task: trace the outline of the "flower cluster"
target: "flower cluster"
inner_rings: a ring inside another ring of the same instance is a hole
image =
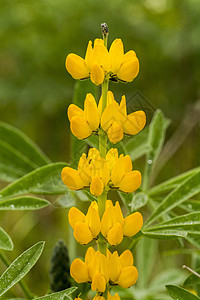
[[[141,173],[137,170],[132,170],[132,162],[130,156],[121,154],[119,157],[118,150],[111,148],[108,152],[105,159],[100,156],[100,152],[95,148],[91,148],[88,153],[88,157],[84,152],[79,161],[78,170],[69,167],[65,167],[62,171],[61,176],[64,183],[69,189],[74,190],[79,190],[85,188],[90,188],[90,192],[95,196],[100,196],[104,190],[115,189],[128,193],[133,192],[139,188],[141,184]]]
[[[100,124],[102,128],[107,134],[110,141],[115,144],[123,139],[124,134],[130,135],[134,135],[141,131],[145,125],[146,121],[146,116],[144,111],[137,111],[127,115],[126,99],[123,95],[120,104],[115,101],[113,93],[110,91],[108,91],[107,96],[107,105],[105,109],[102,114],[102,96],[99,101],[98,108],[94,96],[90,93],[87,94],[84,104],[84,110],[73,104],[70,104],[68,108],[68,116],[70,123],[70,127],[73,134],[79,139],[84,139],[89,137],[93,132],[97,132]]]
[[[127,114],[126,99],[123,95],[120,104],[116,101],[112,92],[108,90],[108,80],[130,82],[137,76],[139,69],[139,62],[133,49],[124,54],[124,48],[121,39],[114,40],[108,52],[107,47],[107,29],[102,31],[104,39],[95,39],[93,47],[91,41],[89,41],[86,54],[84,59],[73,53],[69,54],[66,59],[66,67],[69,73],[76,79],[83,79],[90,78],[93,83],[97,85],[102,84],[102,94],[98,102],[90,92],[86,96],[83,110],[72,103],[68,108],[68,116],[72,133],[79,139],[86,139],[94,133],[99,137],[99,150],[95,148],[90,148],[88,154],[84,153],[80,157],[77,170],[66,166],[62,171],[61,177],[64,184],[71,190],[75,191],[83,189],[89,189],[90,193],[97,198],[90,205],[86,214],[82,213],[77,207],[71,207],[68,214],[69,222],[72,228],[75,239],[82,245],[86,245],[92,241],[97,243],[98,249],[89,247],[85,255],[85,260],[77,258],[71,263],[70,274],[77,283],[90,282],[92,291],[96,293],[93,299],[98,300],[120,300],[119,293],[111,294],[110,290],[114,284],[123,288],[128,288],[137,282],[138,274],[137,270],[133,263],[133,256],[130,250],[125,250],[120,256],[116,250],[112,254],[108,248],[120,244],[124,237],[133,237],[141,230],[143,223],[142,216],[138,211],[124,217],[118,200],[113,204],[112,200],[107,200],[107,194],[110,189],[130,193],[135,191],[141,186],[141,173],[137,170],[133,170],[132,162],[130,155],[120,154],[116,148],[107,149],[108,145],[107,139],[114,144],[122,140],[125,135],[135,135],[145,127],[146,119],[145,113],[141,110]],[[81,300],[80,296],[75,300]]]
[[[121,39],[115,39],[111,45],[109,52],[104,44],[103,39],[95,39],[93,48],[90,40],[87,47],[86,55],[84,59],[77,55],[72,53],[69,54],[66,59],[66,67],[68,71],[74,79],[83,79],[90,78],[93,83],[97,85],[102,84],[105,78],[113,80],[118,80],[126,82],[130,82],[138,75],[139,69],[139,62],[134,51],[131,50],[124,54],[124,48]]]
[[[98,237],[99,233],[101,232],[105,239],[110,245],[115,246],[119,244],[123,240],[123,236],[131,237],[138,233],[142,227],[143,223],[142,215],[138,212],[133,213],[125,218],[124,219],[118,200],[114,206],[111,200],[107,200],[105,210],[101,219],[99,215],[98,205],[96,201],[92,202],[89,207],[86,215],[81,212],[80,210],[75,207],[70,208],[68,216],[70,224],[74,231],[74,236],[77,241],[81,244],[87,244]]]

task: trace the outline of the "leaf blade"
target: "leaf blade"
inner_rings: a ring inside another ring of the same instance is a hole
[[[14,246],[13,247],[13,243],[9,235],[5,232],[3,228],[0,227],[0,249],[11,251],[12,251]]]
[[[184,289],[174,285],[166,285],[166,287],[168,291],[171,298],[175,300],[196,300],[200,299],[199,297],[193,294],[192,294],[188,291]]]
[[[50,202],[44,199],[39,198],[35,197],[26,196],[22,197],[14,198],[7,199],[3,201],[0,202],[0,210],[35,210],[43,208],[51,204],[50,203]]]

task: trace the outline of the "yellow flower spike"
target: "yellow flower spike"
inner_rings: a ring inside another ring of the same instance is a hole
[[[82,118],[84,118],[84,113],[82,109],[77,106],[73,104],[70,104],[68,108],[67,114],[68,114],[69,121],[71,121],[71,120],[74,116],[78,116]]]
[[[104,277],[101,273],[96,273],[93,278],[91,286],[91,289],[94,291],[101,292],[103,293],[105,291],[106,287],[106,281]]]
[[[118,72],[117,71],[117,76],[120,80],[128,82],[134,81],[132,80],[138,75],[139,71],[139,61],[136,56],[134,51],[131,50],[125,54],[120,68]]]
[[[120,300],[121,299],[118,293],[114,293],[116,294],[112,296],[111,295],[108,291],[108,295],[107,299],[110,300]]]
[[[133,258],[133,256],[130,250],[125,250],[120,256],[119,258],[121,266],[124,267],[132,266],[134,261]]]
[[[121,181],[118,186],[119,186],[119,190],[120,190],[126,193],[131,193],[138,189],[140,187],[141,183],[141,173],[139,171],[135,170],[136,171],[127,172],[123,177]]]
[[[91,194],[95,196],[99,196],[103,193],[104,185],[102,179],[98,176],[96,176],[92,178],[92,181],[90,186],[90,190]]]
[[[120,263],[119,258],[117,251],[116,251],[112,254],[111,255],[109,261],[109,277],[112,282],[116,282],[117,281],[122,270],[122,268]]]
[[[126,120],[125,120],[123,124],[122,123],[124,133],[131,135],[134,135],[141,131],[144,127],[146,123],[146,116],[144,112],[145,111],[137,111],[128,115]]]
[[[107,132],[109,140],[113,143],[115,144],[123,139],[123,130],[121,126],[120,126],[115,120],[109,128]]]
[[[84,119],[78,116],[76,116],[72,118],[70,124],[70,128],[74,136],[75,136],[79,139],[84,139],[88,137],[92,134],[92,130],[87,121]]]
[[[91,69],[91,80],[94,84],[99,85],[103,83],[104,79],[104,72],[102,68],[99,63],[96,62],[92,64]]]
[[[74,227],[74,231],[73,233],[76,240],[81,244],[85,245],[92,241],[94,237],[93,236],[91,231],[88,225],[84,222],[77,222]]]
[[[136,283],[138,277],[138,273],[137,269],[133,266],[127,266],[129,267],[124,267],[121,272],[119,277],[116,283],[122,287],[123,288],[128,288]]]
[[[108,232],[107,237],[107,239],[110,245],[115,246],[119,244],[120,244],[123,239],[123,234],[122,225],[120,223],[116,223]]]
[[[87,224],[94,238],[95,237],[96,237],[99,233],[101,229],[101,226],[99,214],[97,210],[90,205],[90,206],[87,213],[85,220],[86,224]]]
[[[109,50],[109,54],[111,62],[111,71],[115,74],[117,73],[119,69],[123,59],[124,53],[124,49],[123,44],[121,39],[115,39],[112,43],[110,48]]]
[[[89,247],[86,252],[85,257],[85,262],[88,266],[92,260],[95,253],[95,251],[93,247]]]
[[[85,118],[87,121],[92,131],[96,131],[99,126],[99,113],[95,99],[91,93],[88,93],[86,96],[86,98],[84,104],[84,112]]]
[[[74,79],[82,79],[87,78],[89,77],[89,73],[85,63],[84,59],[79,56],[75,54],[72,53],[68,55],[66,59],[66,68],[67,70],[71,75]]]
[[[85,216],[80,210],[75,207],[71,207],[68,214],[69,223],[74,230],[74,228],[75,224],[80,221],[83,222],[85,218]]]
[[[88,268],[85,262],[84,262],[80,259],[75,259],[72,263],[70,269],[70,274],[74,280],[78,283],[88,282],[89,280]]]
[[[82,180],[78,171],[73,169],[69,167],[64,167],[61,173],[61,177],[63,182],[69,189],[74,190],[78,190],[83,188],[84,186],[84,184]]]
[[[143,225],[143,219],[142,215],[138,212],[136,212],[128,216],[124,219],[123,232],[124,236],[132,237],[134,235],[138,233],[141,229]]]

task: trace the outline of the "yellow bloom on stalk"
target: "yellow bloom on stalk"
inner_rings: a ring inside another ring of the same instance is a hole
[[[73,134],[79,139],[84,139],[91,135],[92,133],[93,132],[97,130],[99,126],[100,116],[95,99],[91,93],[88,93],[85,100],[84,105],[84,110],[73,104],[70,104],[68,108],[68,116],[70,123],[70,127]]]
[[[78,166],[78,170],[73,169],[69,167],[65,167],[62,171],[61,176],[63,182],[69,189],[74,190],[79,190],[85,188],[90,188],[90,192],[95,196],[100,196],[105,188],[109,189],[110,188],[116,189],[124,192],[129,193],[133,192],[139,188],[141,184],[141,173],[137,170],[132,170],[132,162],[130,156],[121,154],[118,158],[118,153],[117,149],[110,149],[107,154],[105,159],[100,156],[100,152],[95,148],[91,148],[88,153],[88,158],[84,152],[80,158]]]
[[[135,135],[143,129],[145,125],[146,121],[146,116],[144,111],[137,111],[127,115],[126,100],[125,96],[123,96],[119,105],[114,99],[114,96],[112,92],[108,90],[107,97],[107,105],[101,116],[101,126],[108,135],[109,140],[113,143],[116,143],[122,140],[124,133],[130,135]],[[100,110],[102,106],[102,100],[100,99],[98,107]]]
[[[77,55],[72,53],[69,54],[66,59],[66,69],[71,75],[74,79],[83,79],[90,78],[93,83],[97,85],[102,84],[105,78],[107,78],[115,81],[120,80],[126,82],[131,82],[137,75],[139,71],[139,62],[134,51],[131,50],[124,54],[124,48],[121,39],[115,39],[111,45],[109,52],[106,48],[102,39],[95,39],[93,48],[91,41],[89,41],[86,52],[85,59],[84,59]]]
[[[133,258],[132,254],[130,250],[126,250],[119,256],[117,252],[112,253],[107,249],[107,257],[98,251],[96,251],[91,247],[89,247],[86,253],[85,258],[85,263],[80,259],[75,259],[72,263],[70,269],[70,273],[74,280],[79,283],[87,282],[91,282],[91,289],[99,293],[103,293],[106,289],[108,283],[112,285],[118,285],[126,289],[136,283],[138,276],[138,272],[135,266],[133,266]],[[120,299],[118,295],[112,296],[109,295],[110,299]],[[114,296],[116,298],[110,298]]]
[[[68,216],[69,220],[69,222],[74,231],[73,231],[75,239],[81,244],[87,244],[97,237],[100,232],[101,228],[101,226],[99,214],[98,209],[98,205],[96,201],[93,201],[89,207],[87,214],[85,215],[78,209],[75,207],[70,208]]]
[[[106,208],[101,220],[100,219],[98,205],[96,201],[92,202],[89,207],[86,216],[78,209],[75,207],[70,208],[68,216],[70,224],[74,231],[74,236],[80,244],[87,244],[97,237],[100,231],[108,242],[110,244],[114,246],[118,245],[123,240],[123,236],[131,237],[138,233],[141,229],[143,224],[143,220],[142,215],[138,212],[133,213],[130,215],[124,218],[118,201],[116,202],[114,206],[111,200],[106,200]]]

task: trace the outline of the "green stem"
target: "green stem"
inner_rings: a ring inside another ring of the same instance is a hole
[[[22,280],[18,282],[18,283],[23,291],[27,298],[28,299],[33,299],[34,297],[34,296],[30,291],[28,287],[24,281]],[[1,251],[0,253],[0,258],[7,268],[8,267],[9,267],[10,264],[6,256]]]

